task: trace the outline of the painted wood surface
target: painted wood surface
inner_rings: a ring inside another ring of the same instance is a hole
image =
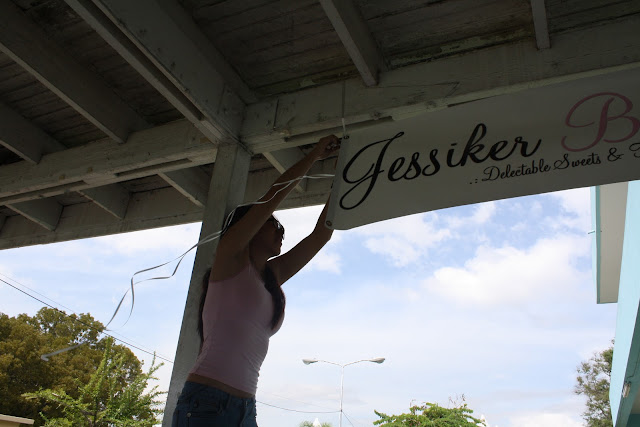
[[[311,144],[326,133],[342,134],[342,118],[351,132],[485,98],[633,67],[640,65],[640,4],[634,0],[544,0],[550,48],[539,50],[546,42],[531,2],[518,0],[395,0],[352,0],[351,11],[328,13],[317,0],[147,0],[135,3],[116,0],[3,0],[42,35],[35,46],[52,45],[64,54],[48,55],[51,63],[63,57],[77,65],[72,78],[60,72],[69,88],[77,85],[77,76],[92,74],[128,109],[158,131],[173,121],[186,121],[215,143],[221,128],[234,129],[225,136],[253,153],[252,165],[264,164],[251,172],[249,189],[260,187],[256,177],[271,179]],[[35,68],[29,66],[29,50],[11,58],[0,51],[0,101],[10,110],[4,118],[21,116],[46,136],[59,142],[60,153],[39,153],[42,143],[0,144],[0,201],[5,233],[26,218],[5,205],[49,198],[69,210],[76,204],[92,204],[117,221],[124,221],[130,205],[122,196],[172,190],[196,208],[203,203],[203,173],[210,176],[215,152],[169,144],[163,137],[145,147],[122,137],[125,146],[133,142],[126,161],[112,163],[116,151],[106,150],[102,160],[94,150],[109,133],[55,87],[48,88]],[[287,206],[322,202],[317,183],[299,186]],[[368,37],[380,54],[381,72],[374,80],[374,66],[358,64]],[[96,99],[98,114],[116,116],[104,99]],[[69,160],[87,146],[87,164]],[[331,20],[346,22],[346,28],[337,31]],[[89,15],[79,12],[78,5],[94,9]],[[221,80],[210,79],[216,72],[223,76]]]

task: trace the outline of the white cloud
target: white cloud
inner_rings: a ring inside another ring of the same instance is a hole
[[[476,224],[484,224],[492,218],[496,211],[496,203],[492,201],[490,202],[482,203],[477,205],[476,210],[472,216],[471,221]]]
[[[405,266],[418,261],[425,252],[451,236],[451,231],[446,228],[440,228],[436,223],[438,216],[434,213],[427,214],[417,214],[371,224],[354,230],[354,233],[365,236],[365,245],[371,252],[389,257],[395,266]]]
[[[591,217],[590,194],[590,188],[580,188],[550,193],[551,197],[559,201],[563,211],[563,215],[553,220],[556,224],[579,230],[586,232],[591,229]]]
[[[318,218],[324,206],[315,206],[303,208],[279,211],[275,214],[285,228],[285,239],[283,242],[282,253],[284,253],[293,247],[312,232],[317,223]],[[324,271],[339,274],[341,273],[342,260],[336,248],[342,238],[342,232],[334,232],[331,240],[311,261],[304,269],[305,272],[314,271]]]
[[[463,268],[445,267],[436,270],[433,276],[424,281],[424,285],[428,290],[459,302],[479,304],[498,304],[526,302],[532,298],[552,298],[559,292],[573,290],[580,281],[585,279],[585,273],[581,273],[574,264],[577,257],[588,255],[588,243],[584,239],[570,236],[559,236],[553,239],[541,239],[530,249],[519,249],[509,246],[497,248],[487,247],[479,247],[474,258],[466,262]]]
[[[584,425],[573,416],[567,414],[557,413],[543,413],[541,414],[529,414],[516,416],[510,419],[510,425],[520,427],[581,427]]]
[[[446,222],[450,228],[455,229],[461,228],[467,225],[474,225],[476,226],[486,224],[489,220],[493,218],[497,210],[497,205],[495,201],[488,201],[490,202],[481,203],[474,205],[474,212],[469,216],[464,217],[456,216],[450,216],[446,218]]]
[[[342,262],[338,252],[332,251],[330,247],[325,247],[313,258],[305,268],[305,271],[324,271],[339,274],[342,272]]]
[[[114,251],[120,254],[126,255],[130,255],[135,253],[170,249],[176,251],[176,257],[198,242],[199,235],[201,224],[197,223],[184,225],[167,227],[156,229],[146,230],[101,237],[95,239],[95,243],[103,250]]]

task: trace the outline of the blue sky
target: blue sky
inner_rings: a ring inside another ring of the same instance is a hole
[[[261,373],[258,394],[258,420],[261,427],[297,426],[301,421],[316,419],[338,426],[338,414],[305,414],[271,407],[264,404],[303,411],[330,411],[339,409],[340,368],[329,364],[303,365],[301,358],[317,358],[340,363],[385,356],[384,364],[360,363],[345,368],[344,410],[354,426],[367,426],[377,419],[373,409],[387,413],[406,412],[411,404],[427,401],[447,405],[450,399],[463,394],[476,416],[484,415],[491,427],[580,427],[584,400],[573,393],[577,364],[608,346],[615,333],[615,305],[596,305],[591,266],[591,226],[588,188],[458,207],[400,218],[334,233],[334,238],[310,264],[285,285],[287,309],[284,327],[274,336]],[[174,259],[198,240],[199,223],[140,232],[9,250],[0,251],[0,273],[78,312],[88,312],[106,324],[136,271]],[[136,302],[131,320],[123,326],[129,306],[125,306],[114,322],[115,334],[173,360],[193,258],[190,253],[173,279],[141,283],[136,289]],[[277,215],[287,229],[283,250],[287,250],[313,228],[321,207],[281,211]],[[6,285],[0,286],[0,311],[12,316],[22,313],[34,314],[42,305]],[[160,372],[160,387],[167,390],[172,366],[168,363]],[[148,362],[150,355],[137,351],[138,356]]]

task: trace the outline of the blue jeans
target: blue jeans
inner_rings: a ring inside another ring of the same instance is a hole
[[[257,427],[256,414],[256,402],[254,398],[239,398],[213,387],[193,382],[187,381],[177,402],[172,421],[172,427]]]

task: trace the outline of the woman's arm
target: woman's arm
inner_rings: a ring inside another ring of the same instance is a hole
[[[320,139],[311,152],[281,175],[274,183],[269,190],[259,201],[264,203],[254,204],[246,215],[225,233],[218,246],[216,259],[236,257],[245,252],[251,240],[295,186],[296,182],[287,185],[281,184],[305,175],[316,161],[326,158],[333,154],[339,149],[340,141],[336,136],[330,135]]]
[[[328,207],[330,200],[328,200],[325,205],[323,210],[319,217],[313,232],[286,253],[269,261],[268,263],[275,275],[280,285],[284,284],[288,280],[307,264],[331,238],[333,231],[325,225]]]

